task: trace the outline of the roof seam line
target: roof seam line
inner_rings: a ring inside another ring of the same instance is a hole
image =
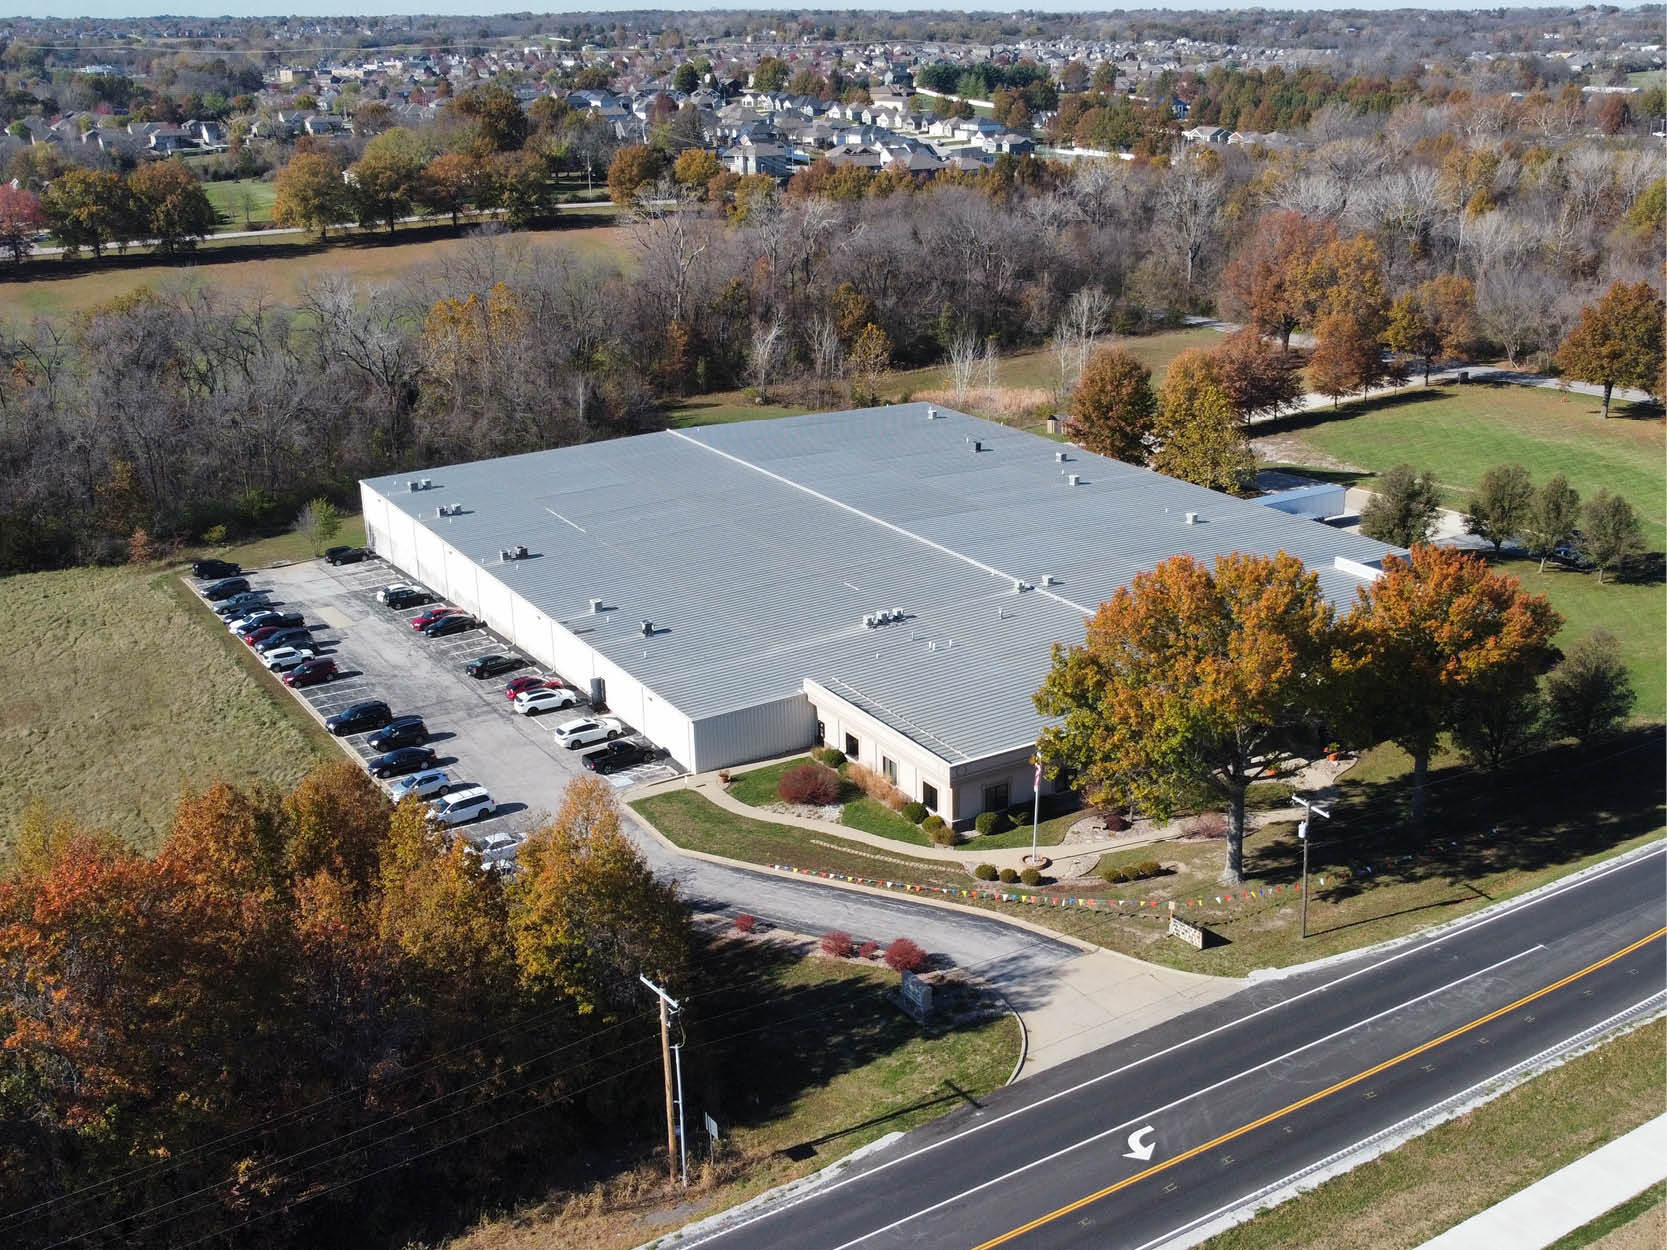
[[[859,710],[862,702],[870,703],[880,709],[910,730],[948,749],[951,753],[961,756],[961,760],[944,759],[945,763],[953,765],[971,758],[968,752],[927,729],[922,727],[873,696],[859,689],[843,679],[831,676],[826,679],[815,679],[832,693],[840,693],[832,687],[837,685],[857,697]],[[927,744],[916,739],[917,743],[923,746]]]
[[[883,519],[743,458],[695,439],[678,430],[667,430],[669,434],[808,495],[990,574],[1016,581],[1022,580],[1013,574],[980,561],[892,522]],[[1094,615],[1094,611],[1044,588],[1032,586],[1034,591],[1081,614],[1086,618]]]

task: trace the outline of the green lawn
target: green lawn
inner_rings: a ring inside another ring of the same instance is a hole
[[[206,181],[203,186],[208,199],[222,219],[221,229],[225,231],[239,231],[271,223],[273,205],[275,198],[275,183],[256,178],[242,180]]]
[[[1602,1241],[1612,1233],[1648,1216],[1653,1217],[1653,1226],[1642,1229],[1633,1244],[1641,1247],[1667,1245],[1667,1230],[1664,1226],[1663,1206],[1667,1201],[1667,1183],[1657,1183],[1629,1200],[1551,1244],[1546,1250],[1579,1250]]]
[[[1433,472],[1446,491],[1451,506],[1462,508],[1485,472],[1498,463],[1523,463],[1538,483],[1561,471],[1585,499],[1604,487],[1627,498],[1642,516],[1647,544],[1659,552],[1667,542],[1667,445],[1660,411],[1617,405],[1610,420],[1600,418],[1601,403],[1590,397],[1510,384],[1419,388],[1393,396],[1300,415],[1284,423],[1305,443],[1328,455],[1376,474],[1402,462]]]
[[[242,649],[170,572],[119,567],[18,575],[0,581],[0,753],[0,842],[12,836],[25,805],[36,799],[96,826],[108,827],[144,850],[154,849],[166,827],[182,786],[202,787],[219,778],[241,783],[259,779],[283,786],[296,781],[327,749],[301,723],[291,700],[280,698],[270,674],[253,672]]]
[[[1666,1092],[1662,1058],[1667,1029],[1659,1020],[1528,1081],[1483,1106],[1204,1242],[1204,1250],[1278,1250],[1299,1246],[1307,1250],[1410,1250],[1638,1126],[1660,1112]]]
[[[922,829],[877,800],[862,795],[847,801],[842,812],[841,823],[852,828],[905,843],[924,846],[932,844],[930,838]]]

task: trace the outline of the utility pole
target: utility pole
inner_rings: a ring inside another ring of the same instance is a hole
[[[669,1034],[671,1013],[680,1010],[680,1004],[662,988],[640,973],[638,979],[657,996],[660,1003],[660,1028],[662,1048],[669,1172],[672,1180],[677,1181],[679,1174],[679,1152],[678,1143],[681,1115],[681,1098],[674,1096],[673,1060]],[[680,1053],[678,1054],[678,1076],[680,1081]],[[683,1176],[686,1185],[686,1163]]]
[[[1298,836],[1302,844],[1302,892],[1301,915],[1301,936],[1304,940],[1308,935],[1308,911],[1309,891],[1308,884],[1309,862],[1309,839],[1308,834],[1310,819],[1315,815],[1330,819],[1329,809],[1321,807],[1300,796],[1293,796],[1294,801],[1302,805],[1305,810],[1305,816],[1299,825]]]

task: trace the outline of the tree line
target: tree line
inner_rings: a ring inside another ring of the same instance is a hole
[[[523,843],[513,880],[486,867],[466,842],[435,830],[417,799],[392,808],[359,767],[346,761],[320,765],[287,793],[217,784],[183,796],[155,859],[41,809],[30,813],[0,877],[0,1219],[8,1246],[46,1246],[72,1237],[86,1245],[341,1246],[405,1242],[472,1212],[580,1172],[569,1165],[657,1123],[659,1050],[636,977],[686,985],[691,931],[674,887],[657,882],[624,833],[610,788],[589,778],[571,784],[556,815]]]
[[[1543,596],[1525,593],[1516,579],[1493,572],[1476,554],[1419,544],[1405,557],[1387,556],[1382,573],[1343,611],[1326,601],[1316,576],[1292,556],[1227,555],[1208,567],[1188,556],[1173,557],[1118,591],[1091,617],[1083,644],[1054,647],[1051,671],[1036,696],[1037,710],[1060,721],[1044,731],[1037,752],[1052,776],[1069,778],[1094,802],[1164,818],[1192,802],[1201,786],[1218,797],[1229,811],[1224,881],[1243,878],[1246,797],[1251,784],[1337,746],[1365,747],[1392,741],[1412,758],[1408,822],[1416,831],[1424,822],[1428,764],[1447,735],[1480,765],[1495,769],[1545,736],[1590,741],[1614,730],[1631,709],[1634,695],[1614,638],[1596,630],[1560,658],[1551,641],[1564,622]]]

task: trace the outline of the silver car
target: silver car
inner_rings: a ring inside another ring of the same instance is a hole
[[[386,784],[391,799],[396,803],[411,795],[426,798],[441,794],[451,787],[453,780],[445,770],[431,768],[390,780]]]

